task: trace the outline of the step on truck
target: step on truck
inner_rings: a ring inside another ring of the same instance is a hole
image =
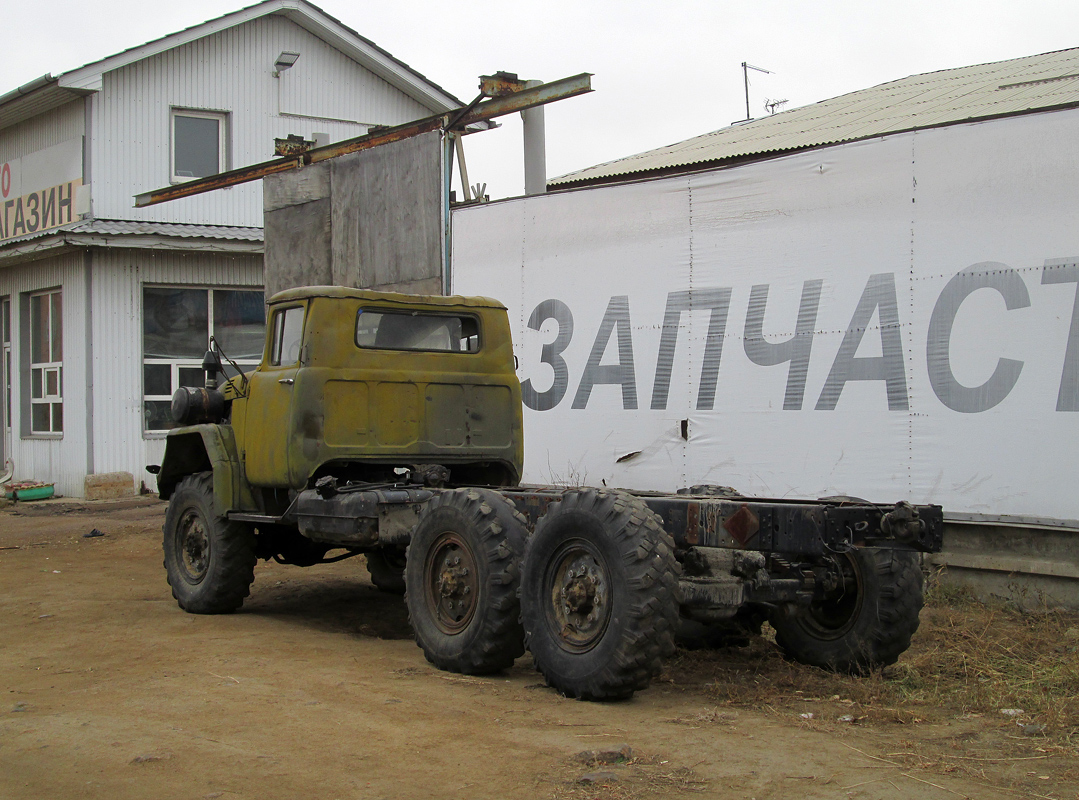
[[[416,296],[332,287],[306,287],[279,292],[269,301],[264,359],[254,371],[243,375],[212,342],[204,363],[206,386],[180,388],[171,400],[174,420],[157,474],[160,497],[168,500],[163,543],[168,583],[181,609],[199,614],[231,613],[248,597],[258,558],[307,567],[364,554],[373,584],[383,591],[403,592],[417,642],[430,662],[441,669],[477,675],[501,671],[528,650],[549,685],[568,696],[586,699],[625,698],[649,685],[683,629],[704,637],[757,632],[765,620],[775,629],[777,643],[792,660],[857,673],[892,663],[908,648],[923,602],[922,553],[940,551],[943,525],[940,506],[872,503],[848,497],[801,500],[751,498],[723,486],[692,486],[675,493],[521,485],[524,446],[521,397],[505,306],[490,298]]]

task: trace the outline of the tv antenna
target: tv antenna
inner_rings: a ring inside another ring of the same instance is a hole
[[[741,65],[743,69],[745,90],[746,110],[746,121],[751,121],[748,83],[748,71],[753,70],[767,74],[775,74],[771,71],[766,69],[751,65],[746,62],[742,62]]]
[[[766,98],[764,104],[764,108],[770,115],[774,115],[778,109],[790,101],[786,99],[772,99]]]

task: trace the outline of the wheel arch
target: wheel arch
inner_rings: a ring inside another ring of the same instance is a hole
[[[232,428],[226,425],[205,424],[173,430],[169,433],[157,481],[159,496],[163,499],[169,499],[180,481],[187,475],[207,471],[213,472],[214,511],[222,516],[229,510],[254,507],[253,497],[246,483]]]

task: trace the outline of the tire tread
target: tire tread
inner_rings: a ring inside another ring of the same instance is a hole
[[[526,549],[525,569],[544,569],[543,565],[531,564],[536,547],[553,521],[572,513],[589,515],[601,522],[615,544],[619,547],[626,585],[632,596],[622,610],[628,618],[617,646],[608,660],[584,679],[573,679],[563,675],[555,664],[547,663],[534,651],[538,636],[548,636],[543,619],[542,598],[524,597],[522,603],[526,641],[547,683],[565,695],[584,700],[624,699],[645,688],[661,671],[663,657],[673,654],[675,648],[673,634],[678,615],[677,588],[678,565],[674,558],[674,542],[657,515],[638,499],[626,494],[604,490],[582,489],[565,492],[560,501],[551,504]]]
[[[426,635],[427,613],[421,581],[415,592],[406,584],[405,598],[417,643],[428,661],[443,670],[472,675],[490,674],[508,668],[525,650],[523,631],[520,620],[518,590],[520,579],[520,560],[527,520],[507,498],[491,490],[457,489],[443,492],[428,502],[423,518],[428,518],[439,509],[449,508],[464,516],[474,527],[478,549],[476,557],[486,559],[489,572],[487,584],[487,608],[475,610],[482,626],[474,633],[470,646],[462,648],[444,648],[439,637]],[[424,555],[410,544],[406,555],[406,573],[421,574]],[[409,570],[413,559],[419,562]],[[417,530],[423,525],[422,517]]]
[[[191,613],[206,614],[228,613],[240,608],[245,598],[249,596],[256,562],[254,534],[248,525],[229,521],[226,517],[215,514],[213,506],[213,472],[204,472],[185,476],[178,484],[168,507],[163,528],[166,576],[174,598],[182,609]],[[179,574],[174,575],[169,567],[170,553],[170,539],[174,534],[174,528],[186,507],[184,498],[193,493],[192,500],[202,505],[211,541],[211,565],[202,583],[198,584],[197,591],[190,591]]]

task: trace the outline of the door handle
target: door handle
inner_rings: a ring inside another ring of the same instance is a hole
[[[281,378],[278,382],[285,385],[294,385],[294,378]]]

